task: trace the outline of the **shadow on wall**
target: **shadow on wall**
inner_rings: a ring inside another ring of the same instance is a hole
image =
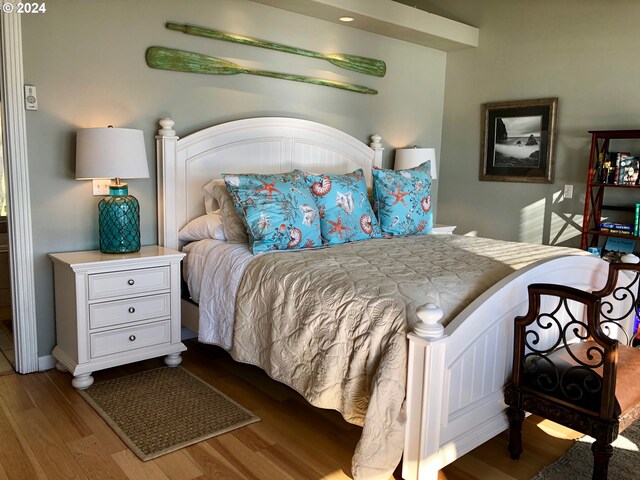
[[[574,213],[576,209],[570,200],[564,198],[562,191],[552,193],[548,196],[523,208],[520,214],[519,241],[529,243],[576,247],[580,247],[580,240],[583,215]]]

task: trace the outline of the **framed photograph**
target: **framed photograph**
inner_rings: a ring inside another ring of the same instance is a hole
[[[554,167],[556,119],[558,98],[540,99],[491,103],[483,104],[482,115],[482,136],[480,174],[480,181],[493,181],[539,183],[553,183]]]

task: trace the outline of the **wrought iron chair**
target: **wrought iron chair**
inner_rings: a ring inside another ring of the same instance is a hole
[[[609,461],[614,452],[611,444],[622,431],[640,417],[640,349],[631,346],[639,340],[633,337],[640,311],[640,265],[624,263],[610,264],[607,283],[602,290],[590,293],[568,287],[549,284],[536,284],[529,286],[529,309],[527,315],[515,318],[514,359],[511,383],[505,387],[505,399],[510,426],[509,449],[512,459],[519,459],[522,452],[522,425],[526,411],[546,418],[593,437],[592,451],[594,457],[593,480],[606,480]]]

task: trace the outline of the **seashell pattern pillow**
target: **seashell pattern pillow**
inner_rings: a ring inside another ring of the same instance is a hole
[[[342,175],[325,175],[305,174],[305,180],[318,207],[322,237],[326,244],[336,244],[381,237],[381,231],[369,200],[365,178],[362,170],[359,169],[351,173]]]
[[[433,226],[430,189],[432,182],[430,160],[413,169],[403,170],[390,170],[374,168],[372,172],[373,176],[373,198],[377,207],[378,217],[383,235],[393,235],[402,236],[429,233]]]
[[[322,241],[318,211],[313,199],[300,173],[295,171],[290,173],[261,175],[255,174],[223,174],[224,180],[237,212],[244,220],[249,236],[249,244],[253,254],[267,251],[316,247],[322,246]]]

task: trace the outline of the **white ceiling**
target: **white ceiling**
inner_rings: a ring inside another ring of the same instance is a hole
[[[256,2],[332,22],[421,45],[445,51],[449,51],[478,46],[479,32],[477,28],[408,6],[389,0],[252,0]],[[354,22],[344,23],[337,20],[342,16],[354,17]]]

